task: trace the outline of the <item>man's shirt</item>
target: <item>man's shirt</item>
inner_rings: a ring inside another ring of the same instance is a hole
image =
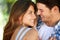
[[[54,37],[55,36],[57,40],[60,40],[60,21],[56,24],[58,25],[55,25],[54,31],[55,30],[53,35],[50,36]]]
[[[55,29],[53,27],[49,27],[45,24],[44,23],[38,27],[40,27],[40,29],[38,31],[39,37],[43,40],[48,40],[51,35],[54,31],[53,29]]]
[[[57,40],[60,40],[60,23],[59,21],[57,25],[54,26],[56,27],[50,27],[46,25],[46,24],[42,22],[38,22],[37,30],[38,30],[39,37],[43,39],[41,40],[49,40],[49,37],[54,36],[52,35],[53,33],[55,37],[56,35]]]

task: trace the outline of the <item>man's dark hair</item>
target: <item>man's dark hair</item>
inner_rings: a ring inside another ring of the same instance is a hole
[[[36,0],[36,3],[42,3],[46,5],[49,9],[51,9],[55,6],[57,6],[59,9],[60,12],[60,0]]]

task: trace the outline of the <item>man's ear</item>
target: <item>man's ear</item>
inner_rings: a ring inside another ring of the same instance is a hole
[[[59,10],[58,6],[54,6],[51,10],[53,11],[51,12],[58,13],[59,11]]]

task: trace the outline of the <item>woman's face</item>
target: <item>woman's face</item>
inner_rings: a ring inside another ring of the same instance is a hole
[[[34,13],[34,8],[31,4],[28,9],[24,15],[23,18],[23,24],[26,26],[34,26],[35,21],[36,17]]]

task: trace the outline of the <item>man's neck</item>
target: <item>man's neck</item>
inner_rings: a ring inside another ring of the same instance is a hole
[[[60,20],[57,21],[53,22],[55,21],[51,21],[45,22],[46,25],[50,27],[54,27],[59,21]]]

